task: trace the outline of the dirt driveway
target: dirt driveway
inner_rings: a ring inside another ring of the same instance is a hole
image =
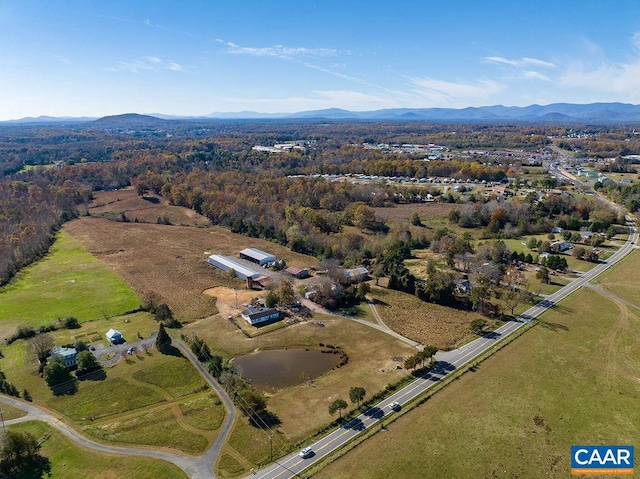
[[[261,291],[241,289],[234,290],[234,289],[222,286],[219,286],[207,289],[202,294],[217,298],[216,305],[220,315],[224,318],[231,316],[238,316],[247,304],[251,304],[254,299],[266,296],[267,291]]]

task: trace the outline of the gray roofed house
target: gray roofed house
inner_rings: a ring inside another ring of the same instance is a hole
[[[361,282],[367,279],[369,275],[369,271],[364,267],[358,267],[353,269],[347,270],[344,271],[344,275],[348,283],[356,283]]]
[[[53,357],[60,360],[67,368],[72,367],[76,365],[77,351],[75,348],[70,348],[66,347],[56,346],[50,351]]]
[[[458,279],[454,281],[454,290],[459,293],[463,294],[467,294],[470,293],[473,288],[473,286],[471,282],[467,279]]]
[[[252,325],[255,325],[263,322],[280,319],[281,315],[281,312],[274,308],[259,307],[249,306],[247,309],[243,310],[241,314],[243,318],[247,321]]]

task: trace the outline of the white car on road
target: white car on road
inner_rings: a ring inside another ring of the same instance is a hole
[[[311,447],[306,447],[300,451],[299,456],[302,458],[307,458],[313,455],[313,451]]]

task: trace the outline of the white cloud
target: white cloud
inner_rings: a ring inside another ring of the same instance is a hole
[[[553,63],[542,60],[536,59],[535,58],[523,57],[521,61],[523,65],[533,65],[546,68],[556,68],[557,66]]]
[[[458,82],[450,82],[426,77],[424,78],[410,78],[410,83],[414,88],[413,92],[420,97],[428,100],[435,105],[451,107],[456,106],[468,106],[471,104],[485,104],[494,95],[504,90],[506,86],[493,80],[478,80],[472,83]]]
[[[289,47],[282,45],[276,45],[265,47],[244,47],[232,42],[217,39],[216,41],[227,47],[227,52],[231,54],[256,56],[261,57],[273,57],[285,59],[290,59],[302,56],[319,56],[323,57],[336,55],[338,50],[324,48]]]
[[[482,59],[491,63],[495,63],[506,64],[515,67],[536,66],[546,68],[556,68],[556,65],[553,63],[538,59],[528,57],[524,57],[519,59],[514,60],[510,60],[503,57],[495,56],[485,57]]]
[[[523,57],[519,59],[509,59],[497,56],[483,57],[485,62],[509,66],[515,74],[526,79],[534,80],[551,81],[550,77],[530,68],[554,69],[558,67],[553,63],[538,59],[529,57]]]
[[[228,109],[229,111],[250,110],[292,113],[300,111],[334,108],[340,108],[357,111],[398,107],[399,105],[395,98],[369,94],[351,90],[314,90],[305,95],[277,98],[246,98],[228,97],[218,101],[220,110]]]
[[[583,64],[575,64],[569,67],[560,78],[560,84],[566,87],[573,88],[584,88],[593,90],[596,92],[621,94],[627,101],[640,102],[640,91],[638,87],[638,78],[640,78],[640,59],[637,59],[629,63],[613,63],[605,62],[594,68]]]
[[[546,81],[551,81],[551,80],[548,76],[544,75],[536,71],[526,70],[524,71],[523,72],[523,76],[526,78],[541,80]]]
[[[631,36],[631,42],[636,51],[634,56],[623,62],[615,62],[607,59],[602,56],[596,61],[571,62],[559,79],[559,84],[567,88],[589,90],[594,97],[599,97],[601,102],[603,96],[636,103],[640,102],[640,88],[638,88],[638,80],[640,76],[640,33],[636,32]],[[586,42],[590,49],[600,51],[599,47],[591,42]]]
[[[185,70],[184,66],[174,62],[167,61],[155,56],[143,56],[142,58],[127,62],[118,62],[116,66],[108,68],[109,71],[122,71],[136,74],[145,71],[156,71],[167,70],[179,72]]]

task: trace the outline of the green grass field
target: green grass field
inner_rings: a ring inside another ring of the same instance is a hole
[[[637,444],[640,437],[640,410],[637,403],[640,390],[640,313],[615,303],[591,290],[584,290],[573,295],[552,311],[542,316],[540,324],[435,395],[425,403],[389,425],[387,432],[380,432],[320,472],[316,477],[338,479],[415,477],[439,478],[494,477],[498,478],[569,477],[571,444]]]
[[[211,394],[202,378],[188,360],[180,356],[163,355],[154,349],[132,355],[118,361],[114,367],[105,369],[107,379],[78,381],[76,394],[54,396],[37,373],[37,365],[28,358],[26,340],[20,340],[3,348],[4,358],[0,360],[0,365],[7,373],[7,378],[21,390],[28,390],[35,403],[51,409],[68,418],[71,425],[93,438],[107,442],[134,444],[172,448],[188,453],[195,454],[203,452],[216,436],[225,414],[225,410],[219,399]],[[132,328],[146,330],[148,322],[158,326],[148,315],[137,315],[144,324],[128,323]],[[52,333],[58,345],[62,343],[61,338],[69,334],[68,329]],[[93,322],[87,322],[76,333]],[[138,339],[131,333],[132,340]]]
[[[41,260],[21,270],[11,282],[0,289],[0,335],[12,334],[17,326],[22,325],[37,327],[50,324],[59,318],[73,316],[82,322],[98,318],[120,314],[140,306],[140,300],[130,287],[115,273],[89,253],[73,238],[65,232],[60,232],[49,253]]]
[[[121,478],[154,479],[158,478],[169,479],[186,479],[187,477],[181,470],[172,464],[163,461],[129,456],[117,456],[101,453],[80,447],[53,428],[41,422],[29,422],[12,426],[9,430],[31,433],[42,445],[41,454],[50,460],[51,469],[50,478],[95,478],[114,479]],[[25,474],[18,476],[11,476],[17,479],[29,479],[42,476]]]
[[[640,252],[636,251],[632,252],[629,259],[621,263],[617,264],[598,277],[594,282],[604,287],[613,292],[620,297],[635,304],[640,306],[640,275],[637,273],[640,266]]]

